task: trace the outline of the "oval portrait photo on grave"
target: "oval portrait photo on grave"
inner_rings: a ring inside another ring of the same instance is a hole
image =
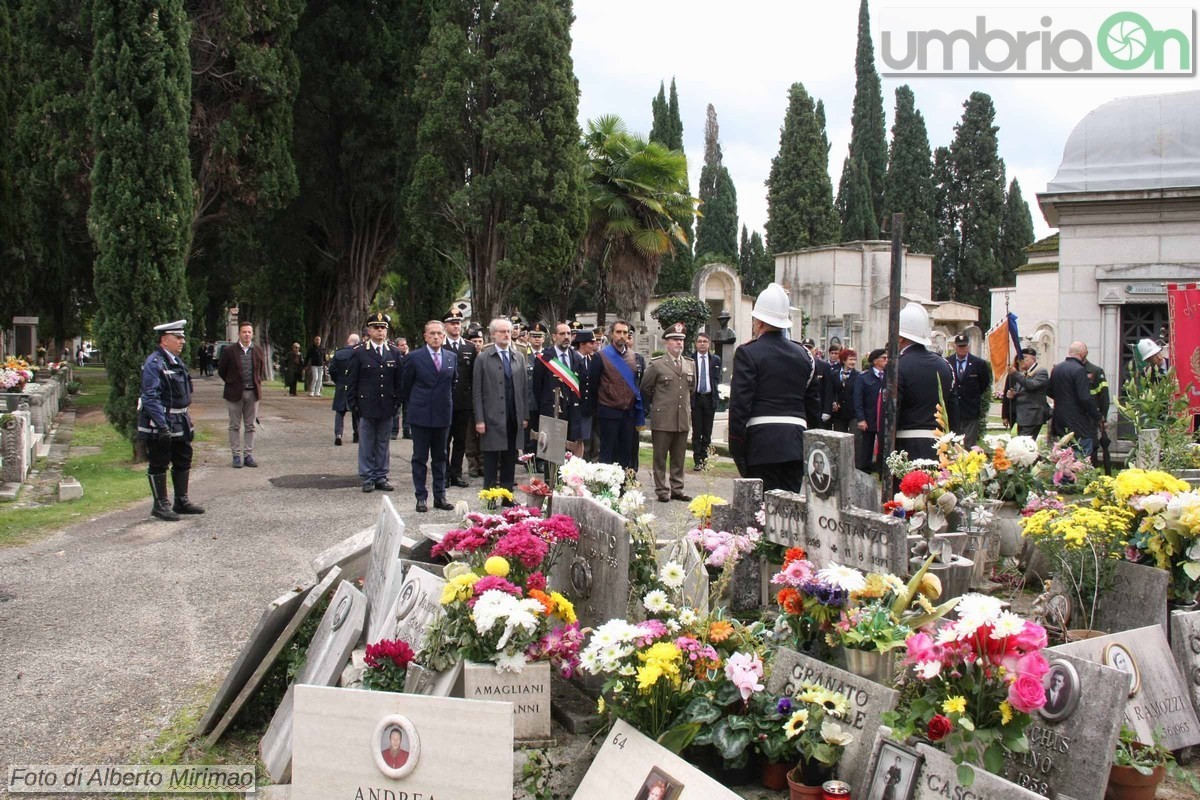
[[[404,583],[400,593],[396,602],[395,611],[395,620],[398,622],[405,619],[411,612],[416,605],[420,594],[418,581],[414,578]]]
[[[377,725],[371,743],[376,766],[386,776],[393,779],[404,778],[414,770],[420,758],[420,739],[412,722],[404,715],[395,714],[384,717]]]
[[[1078,674],[1073,665],[1064,660],[1055,660],[1050,662],[1048,670],[1043,679],[1046,697],[1046,703],[1039,712],[1043,718],[1049,722],[1061,722],[1072,715],[1079,701],[1080,690]]]
[[[335,610],[331,625],[331,630],[338,631],[345,621],[349,614],[353,604],[353,598],[348,594],[341,598]]]
[[[1141,685],[1140,670],[1134,657],[1124,644],[1114,643],[1106,647],[1103,654],[1103,664],[1117,669],[1130,675],[1130,687],[1128,696],[1133,697],[1140,691]]]
[[[823,498],[828,496],[832,488],[833,482],[833,463],[828,450],[823,447],[813,446],[806,457],[806,474],[809,486],[816,495]]]

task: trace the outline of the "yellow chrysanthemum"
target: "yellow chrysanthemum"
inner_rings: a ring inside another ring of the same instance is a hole
[[[1185,492],[1190,489],[1190,485],[1166,472],[1155,470],[1146,470],[1133,468],[1122,470],[1115,478],[1114,494],[1117,500],[1124,502],[1132,497],[1152,494],[1161,491],[1176,493]]]
[[[499,501],[506,501],[511,502],[514,498],[513,494],[508,490],[500,487],[493,487],[493,488],[481,490],[477,497],[482,501],[490,504]]]
[[[447,582],[444,586],[440,600],[440,604],[448,604],[458,601],[464,601],[470,598],[473,592],[473,586],[481,577],[474,573],[466,573],[457,576]]]
[[[695,519],[703,521],[711,517],[713,505],[724,505],[728,502],[717,496],[710,494],[700,494],[693,499],[689,504],[688,511]]]
[[[507,577],[510,571],[510,566],[508,560],[500,556],[491,556],[485,562],[484,566],[485,572],[489,575],[499,577]]]
[[[944,701],[942,709],[945,714],[957,713],[961,714],[966,712],[966,699],[962,696],[953,696]]]
[[[605,714],[605,701],[603,697],[599,697],[597,704],[597,714]]]
[[[808,709],[800,709],[793,713],[784,726],[786,737],[790,740],[806,729],[808,718]]]
[[[637,671],[638,688],[642,691],[648,691],[663,676],[663,671],[658,662],[649,662],[639,667]]]
[[[1007,724],[1013,719],[1013,711],[1010,704],[1007,700],[1002,702],[999,708],[1001,715],[1002,726]]]
[[[577,620],[576,613],[573,604],[565,596],[560,593],[555,591],[550,593],[550,597],[555,603],[557,615],[561,618],[568,624],[574,624]]]

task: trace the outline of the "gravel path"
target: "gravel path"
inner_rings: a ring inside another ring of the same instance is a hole
[[[363,495],[356,485],[334,489],[284,489],[271,484],[270,478],[323,474],[345,479],[356,476],[356,448],[333,446],[329,390],[325,398],[289,397],[274,389],[259,409],[264,426],[255,443],[260,469],[229,469],[219,380],[198,380],[193,418],[213,435],[196,452],[191,495],[208,513],[176,523],[157,522],[148,516],[149,502],[91,520],[25,546],[0,550],[0,718],[6,722],[0,741],[0,766],[35,763],[116,763],[149,743],[180,708],[210,698],[267,602],[312,577],[308,561],[321,550],[372,523],[377,513],[380,495]],[[415,515],[408,462],[411,443],[402,439],[392,443],[392,481],[399,489],[392,496],[407,523],[452,522],[452,511]],[[685,503],[658,504],[647,487],[660,535],[679,535],[688,528]],[[730,497],[732,480],[715,478],[707,487],[694,473],[688,473],[688,492],[710,491]],[[480,480],[470,488],[451,490],[449,501],[468,500],[475,506]],[[645,467],[639,477],[648,488],[653,480]]]

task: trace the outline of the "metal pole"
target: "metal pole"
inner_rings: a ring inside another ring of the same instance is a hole
[[[903,262],[903,238],[904,214],[897,213],[892,215],[891,228],[891,271],[889,287],[888,338],[887,343],[888,361],[885,373],[885,380],[879,448],[878,469],[881,481],[881,493],[882,503],[892,499],[892,481],[885,464],[886,457],[895,450],[896,434],[899,345],[899,319]]]

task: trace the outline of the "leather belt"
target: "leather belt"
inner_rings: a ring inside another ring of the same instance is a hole
[[[804,418],[792,416],[756,416],[749,419],[746,424],[748,427],[767,424],[779,424],[796,425],[807,428],[807,423]]]

